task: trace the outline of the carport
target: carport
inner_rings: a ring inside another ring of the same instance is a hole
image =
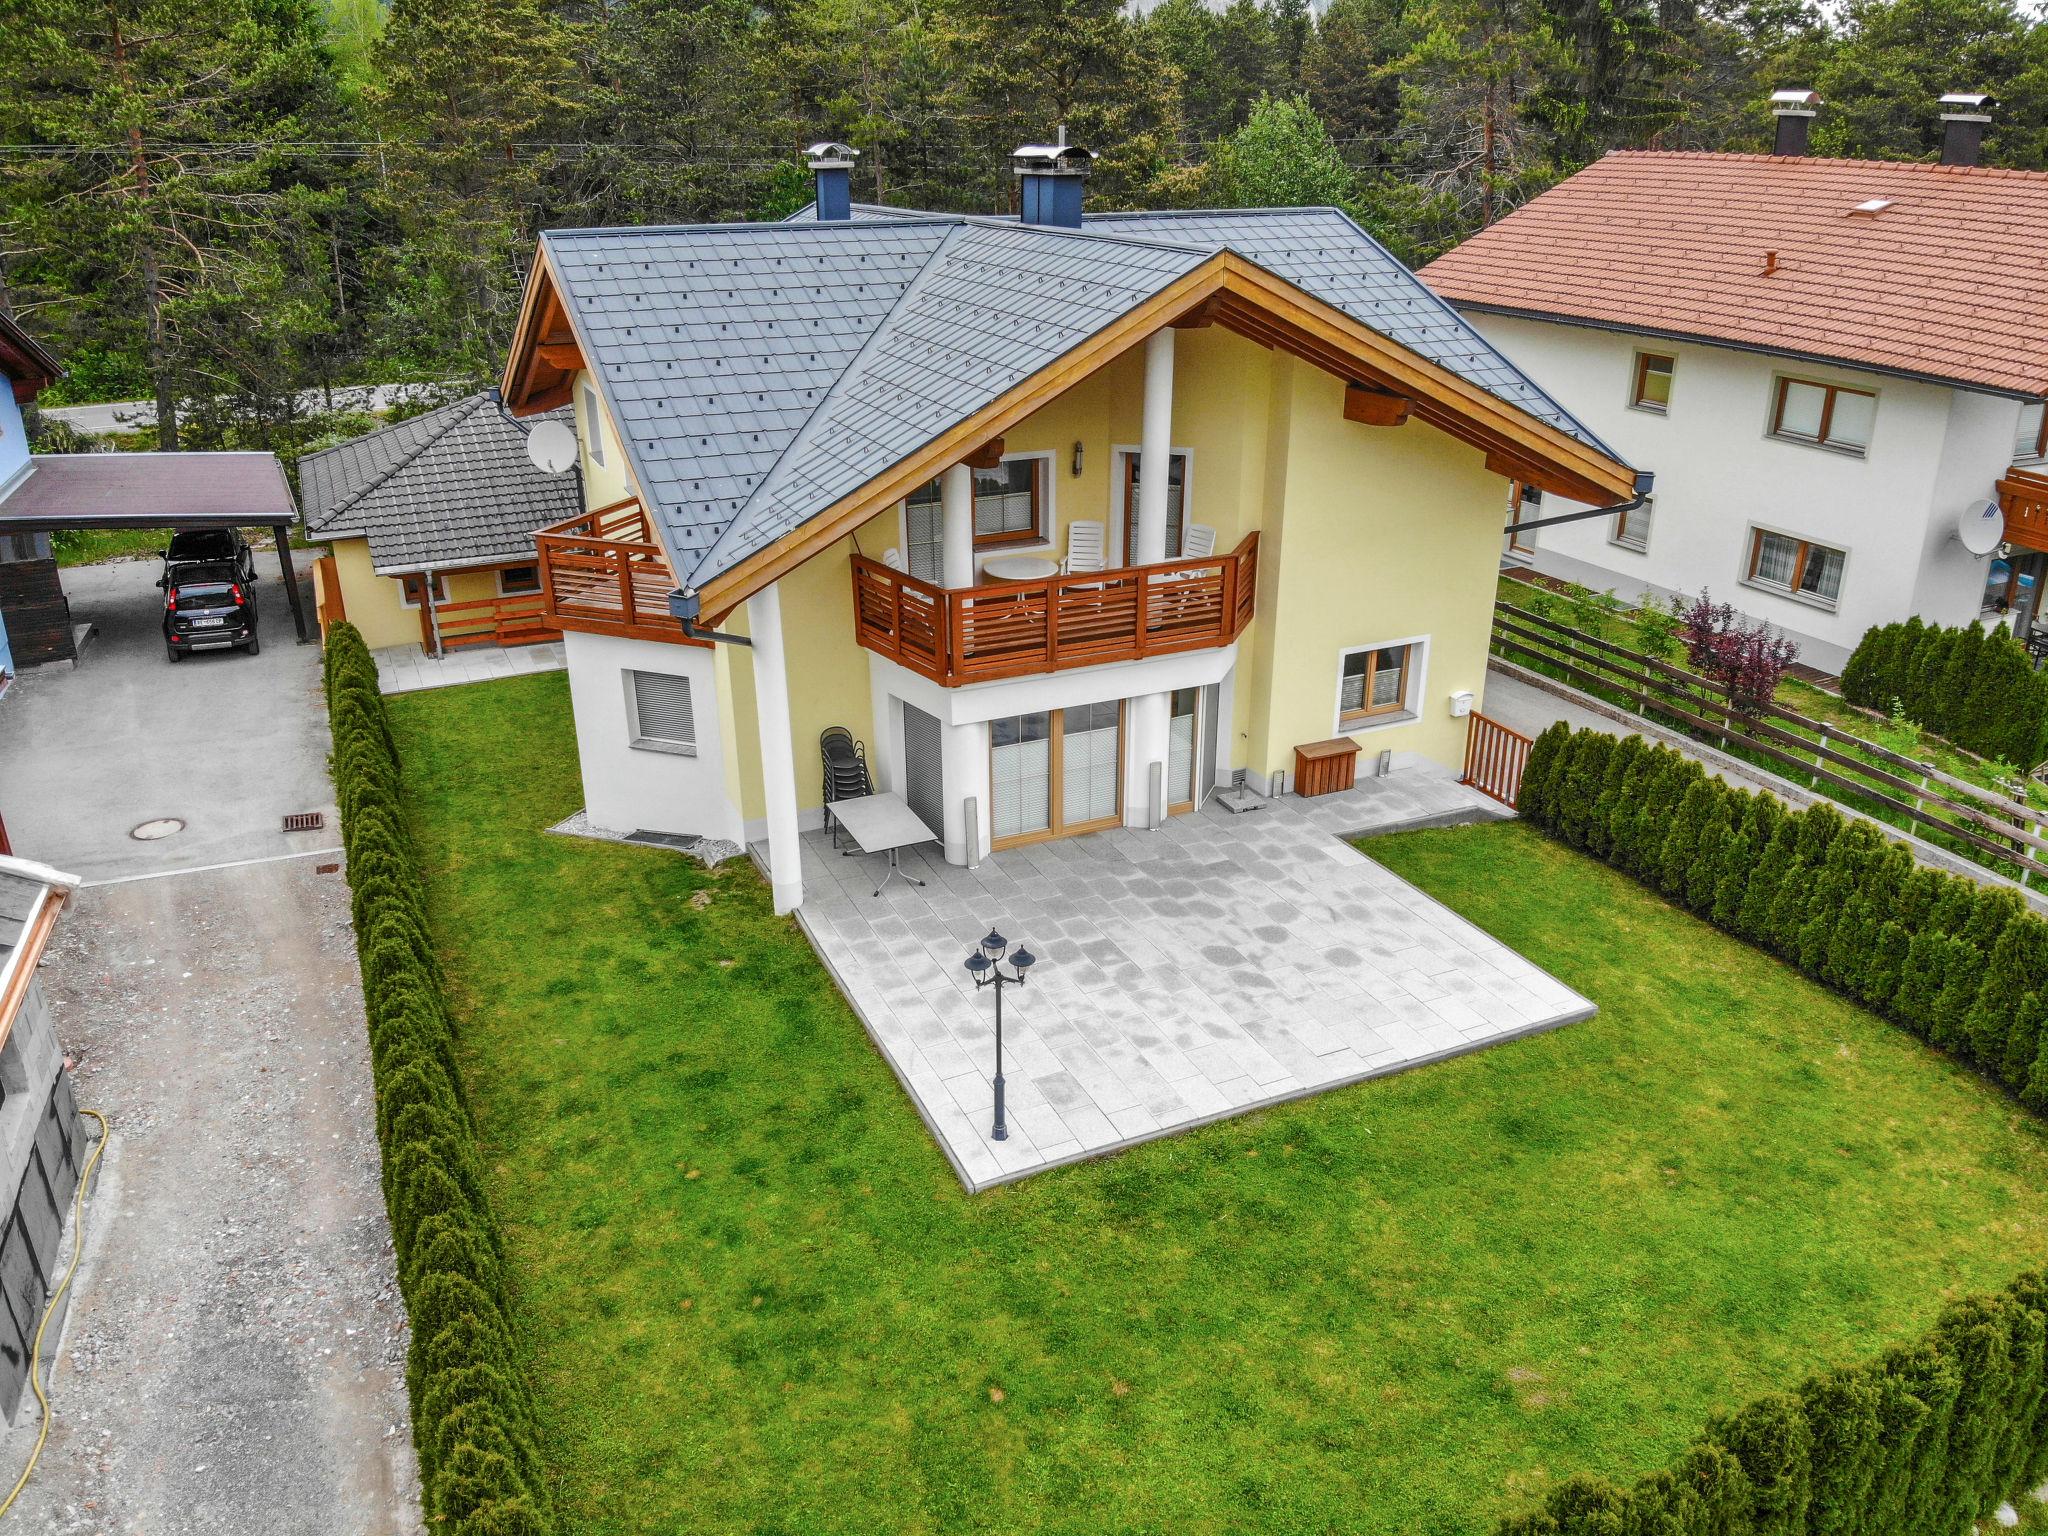
[[[300,644],[312,639],[292,560],[290,532],[298,511],[281,465],[274,454],[259,452],[118,452],[32,456],[29,471],[0,502],[0,536],[82,529],[270,529],[276,542],[282,576]]]

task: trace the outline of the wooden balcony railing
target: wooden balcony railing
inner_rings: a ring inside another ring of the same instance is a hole
[[[531,593],[436,604],[430,616],[423,613],[430,631],[423,639],[423,646],[431,652],[435,640],[444,651],[475,645],[518,646],[560,639],[561,631],[553,626],[546,612],[542,593]]]
[[[2038,551],[2048,551],[2048,475],[2013,466],[1995,486],[2005,522],[2005,539],[2015,545]]]
[[[692,644],[670,612],[667,599],[676,584],[664,553],[638,500],[627,500],[599,508],[542,530],[535,537],[542,582],[542,609],[547,623],[558,629]]]
[[[948,590],[858,555],[852,560],[857,637],[862,645],[946,686],[998,678],[1084,667],[1229,644],[1253,617],[1258,536],[1254,531],[1230,555]]]

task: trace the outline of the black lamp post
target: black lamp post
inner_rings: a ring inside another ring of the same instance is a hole
[[[1020,945],[1008,958],[1013,974],[1005,975],[1002,968],[1009,941],[992,930],[964,963],[977,989],[992,985],[996,988],[995,1023],[996,1069],[994,1079],[994,1113],[991,1138],[998,1141],[1007,1139],[1002,1044],[1002,990],[1005,984],[1023,985],[1036,957]]]

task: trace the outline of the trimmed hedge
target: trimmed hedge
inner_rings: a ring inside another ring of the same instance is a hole
[[[501,1237],[487,1202],[481,1158],[460,1078],[439,963],[429,940],[417,854],[401,809],[401,766],[372,659],[357,629],[343,621],[330,627],[323,667],[334,746],[332,759],[362,975],[376,1095],[376,1126],[400,1283],[412,1328],[407,1381],[427,1519],[433,1528],[467,1536],[544,1536],[554,1528],[546,1474],[537,1449],[534,1409],[504,1289]]]
[[[1852,702],[1887,713],[1897,709],[1914,722],[1969,751],[2028,769],[2041,761],[2048,748],[2048,674],[2037,672],[2023,645],[2003,629],[1989,634],[1977,625],[1948,628],[1912,619],[1867,630],[1842,673],[1842,694]]]
[[[2037,1111],[2048,1108],[2048,926],[2012,891],[1917,867],[1906,851],[1823,803],[1802,812],[1711,778],[1700,765],[1667,746],[1555,724],[1539,736],[1529,755],[1518,809],[1532,824],[1646,883],[1709,922],[1781,956],[1805,973],[1978,1068]],[[2048,1478],[2048,1275],[2028,1273],[1997,1294],[1950,1304],[1924,1339],[1866,1363],[1816,1376],[1790,1394],[1771,1394],[1708,1426],[1700,1441],[1670,1467],[1624,1489],[1584,1478],[1561,1483],[1539,1511],[1502,1522],[1498,1536],[1749,1536],[1956,1535],[1987,1510]]]

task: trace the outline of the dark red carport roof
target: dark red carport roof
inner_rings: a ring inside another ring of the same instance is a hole
[[[90,528],[273,526],[297,521],[296,504],[277,457],[263,452],[113,452],[32,457],[32,472],[0,501],[0,533]]]

